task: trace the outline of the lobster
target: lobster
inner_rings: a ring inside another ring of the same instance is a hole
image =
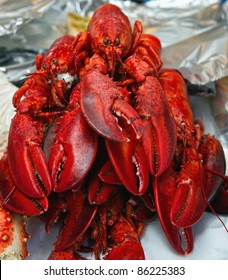
[[[130,123],[136,132],[137,139],[141,137],[143,126],[139,118],[137,113],[125,99],[121,91],[114,83],[113,78],[117,63],[121,63],[122,59],[127,56],[133,46],[137,45],[141,32],[141,23],[136,21],[133,34],[129,20],[123,12],[117,6],[110,4],[106,4],[99,8],[94,14],[88,26],[88,30],[91,43],[91,47],[93,52],[96,57],[97,64],[96,68],[99,68],[99,64],[105,61],[107,66],[104,73],[93,68],[89,68],[83,75],[81,83],[81,101],[82,111],[89,124],[101,135],[114,141],[125,142],[129,140],[121,134],[121,129],[117,122],[116,117],[121,116],[125,118],[128,123]],[[111,75],[111,79],[104,75],[105,74]]]
[[[83,65],[83,61],[88,55],[90,51],[88,47],[88,32],[86,31],[79,34],[75,37],[71,35],[64,35],[56,39],[53,43],[48,50],[45,55],[39,53],[36,57],[36,63],[37,73],[44,76],[51,81],[52,87],[52,93],[57,103],[63,107],[67,106],[67,102],[69,91],[74,84],[78,82],[78,77],[80,69]]]
[[[36,56],[36,72],[29,75],[25,83],[15,94],[13,98],[16,113],[12,120],[8,140],[8,146],[0,161],[0,189],[3,207],[20,215],[32,216],[41,215],[46,220],[45,227],[48,234],[55,223],[61,224],[59,233],[49,259],[85,259],[84,253],[94,254],[95,259],[146,259],[140,240],[143,235],[144,223],[149,222],[157,214],[167,238],[174,249],[181,255],[189,254],[193,249],[192,225],[199,221],[208,205],[212,206],[226,190],[225,159],[222,147],[216,138],[204,132],[203,124],[193,118],[185,81],[179,72],[162,68],[160,40],[155,36],[143,33],[143,27],[140,21],[135,22],[133,30],[127,17],[119,8],[111,4],[105,4],[96,10],[86,30],[75,37],[67,35],[60,37],[51,45],[46,54]],[[223,201],[221,212],[226,208],[226,201]]]
[[[176,160],[181,167],[177,181],[177,190],[176,192],[173,206],[171,210],[171,219],[173,224],[179,227],[189,227],[198,221],[204,213],[208,198],[208,192],[216,191],[220,184],[219,182],[210,180],[210,184],[206,182],[209,178],[206,174],[204,164],[201,160],[202,157],[206,151],[201,148],[202,156],[199,152],[198,144],[203,136],[201,136],[201,129],[198,125],[194,124],[193,116],[189,102],[185,83],[181,75],[177,71],[171,70],[164,70],[160,73],[159,80],[167,96],[168,101],[177,125],[178,142],[177,144],[178,148],[176,154]],[[222,175],[225,171],[225,159],[222,147],[215,149],[220,144],[214,140],[212,147],[214,156],[216,155],[217,149],[220,160],[214,163],[213,169],[217,169]],[[209,159],[205,165],[210,164]],[[210,146],[212,145],[207,145],[208,150]]]

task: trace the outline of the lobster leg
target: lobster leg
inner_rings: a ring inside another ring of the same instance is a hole
[[[125,142],[130,140],[122,135],[122,130],[117,121],[118,116],[124,117],[128,123],[132,126],[138,138],[140,138],[144,127],[136,111],[124,100],[120,90],[118,88],[110,78],[102,74],[98,71],[94,69],[89,69],[84,75],[82,79],[81,86],[81,105],[82,111],[86,119],[90,126],[94,129],[101,135],[111,140],[121,142]]]
[[[28,196],[36,199],[40,199],[44,197],[49,195],[52,189],[52,181],[49,172],[47,164],[41,147],[43,134],[42,129],[42,123],[37,122],[33,121],[31,117],[23,114],[17,113],[14,117],[11,123],[9,134],[8,143],[8,159],[10,172],[14,181],[16,185],[24,194]]]
[[[155,176],[159,176],[161,174],[167,169],[171,162],[173,158],[176,147],[176,127],[174,119],[169,107],[166,97],[163,91],[157,78],[150,76],[148,76],[143,84],[139,88],[137,95],[137,99],[136,110],[144,122],[145,128],[142,138],[142,146],[145,151],[146,156],[150,172]]]
[[[170,243],[173,247],[178,253],[183,255],[187,254],[191,252],[193,248],[193,242],[192,231],[191,227],[182,229],[182,235],[180,232],[180,228],[174,225],[173,224],[170,217],[170,213],[175,199],[176,191],[176,186],[177,172],[170,166],[163,174],[157,177],[154,177],[153,184],[152,184],[154,195],[157,213],[161,224],[165,234]],[[186,242],[186,248],[184,245],[183,238]]]

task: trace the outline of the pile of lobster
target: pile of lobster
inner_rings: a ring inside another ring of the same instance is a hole
[[[169,242],[179,254],[189,254],[193,248],[192,225],[199,221],[209,204],[216,211],[228,211],[228,196],[225,175],[225,159],[222,147],[216,138],[204,132],[203,124],[198,120],[194,120],[189,100],[185,81],[179,71],[163,68],[160,57],[161,45],[159,39],[150,34],[144,34],[140,20],[135,22],[133,32],[128,18],[117,6],[106,4],[97,9],[92,17],[87,30],[75,36],[64,35],[53,43],[45,55],[39,54],[36,59],[36,72],[29,75],[23,86],[16,91],[13,98],[13,104],[16,110],[10,126],[7,149],[0,161],[0,189],[3,200],[3,207],[20,215],[33,216],[42,215],[45,219],[45,228],[48,233],[55,222],[63,225],[48,259],[83,259],[81,252],[92,252],[96,259],[146,259],[140,241],[145,224],[157,214]],[[218,193],[217,198],[220,209],[210,200]]]

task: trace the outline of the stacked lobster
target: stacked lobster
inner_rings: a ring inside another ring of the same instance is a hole
[[[141,21],[135,21],[133,32],[128,17],[117,7],[108,3],[95,11],[86,31],[76,36],[64,35],[53,43],[45,55],[38,55],[36,59],[37,72],[30,74],[22,87],[18,89],[13,98],[13,104],[16,109],[16,113],[11,122],[7,149],[0,161],[0,188],[3,199],[3,206],[13,212],[29,216],[44,215],[46,222],[45,228],[48,233],[55,222],[62,223],[62,227],[49,259],[83,259],[80,252],[92,252],[96,258],[113,259],[145,259],[144,253],[140,240],[145,224],[157,214],[166,235],[174,249],[181,254],[189,254],[193,248],[192,225],[199,221],[211,199],[215,195],[225,179],[225,159],[221,144],[213,136],[204,134],[203,123],[194,120],[188,97],[185,81],[179,72],[169,69],[162,69],[162,63],[160,58],[161,46],[159,39],[152,35],[143,33]],[[221,210],[227,210],[228,200],[225,184],[222,189],[226,194]]]

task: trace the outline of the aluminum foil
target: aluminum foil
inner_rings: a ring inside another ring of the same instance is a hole
[[[11,34],[16,32],[20,26],[21,26],[27,23],[35,18],[42,16],[44,12],[48,10],[50,7],[55,1],[53,0],[39,0],[35,1],[23,0],[18,1],[8,0],[0,0],[0,36]]]
[[[71,10],[82,15],[87,16],[92,12],[100,5],[106,3],[111,3],[119,6],[128,16],[133,26],[134,21],[138,19],[142,21],[144,28],[144,32],[151,33],[155,35],[161,40],[163,49],[162,58],[166,67],[179,69],[187,79],[194,83],[201,84],[205,84],[223,77],[228,76],[228,65],[227,60],[228,56],[227,3],[222,4],[218,1],[214,0],[179,0],[175,1],[169,0],[162,1],[158,0],[144,1],[143,5],[134,1],[107,1],[103,0],[95,1],[91,0],[89,1],[68,1],[68,6]]]
[[[105,3],[112,3],[120,7],[128,16],[133,26],[136,19],[142,20],[144,28],[144,32],[152,33],[157,36],[161,40],[163,48],[162,57],[165,67],[175,68],[180,70],[184,75],[188,79],[193,83],[202,84],[206,84],[224,77],[228,75],[228,19],[228,4],[226,1],[223,5],[217,0],[178,0],[174,1],[170,0],[153,0],[140,4],[134,1],[104,0],[67,0],[49,1],[35,1],[36,6],[43,4],[45,8],[48,8],[48,13],[42,10],[42,17],[36,18],[39,13],[39,9],[31,8],[26,1],[5,1],[10,3],[12,2],[23,3],[31,15],[30,20],[33,19],[29,24],[17,25],[15,36],[4,36],[4,40],[0,38],[0,47],[13,45],[20,48],[35,48],[44,49],[48,48],[53,41],[62,34],[66,33],[67,15],[69,11],[80,14],[80,16],[87,16],[92,14],[96,8]],[[0,0],[0,28],[4,13],[3,14],[4,2],[2,5]],[[51,5],[54,1],[55,5]]]

